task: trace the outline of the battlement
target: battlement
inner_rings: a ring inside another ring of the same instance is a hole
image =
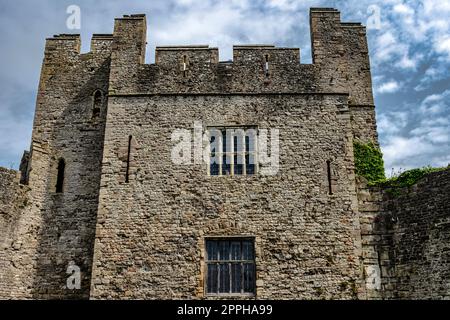
[[[324,12],[328,13],[331,12],[339,13],[339,11],[337,9],[329,7],[312,7],[311,9],[310,7],[310,12]]]
[[[93,53],[106,52],[104,51],[110,52],[113,41],[113,35],[111,34],[95,34],[92,36],[90,50]]]
[[[124,94],[190,93],[249,92],[299,93],[310,92],[349,93],[353,105],[373,105],[372,91],[370,77],[370,68],[364,27],[360,23],[350,22],[341,22],[339,10],[331,8],[310,8],[313,64],[301,64],[300,48],[277,47],[272,44],[233,45],[233,60],[220,64],[218,48],[200,45],[157,46],[155,52],[155,64],[145,64],[145,54],[147,31],[145,15],[129,15],[116,19],[112,57],[112,73],[109,90],[111,95]]]
[[[122,17],[114,19],[117,20],[142,20],[146,18],[146,15],[144,14],[133,14],[129,15],[123,15]]]
[[[253,45],[237,45],[233,46],[233,61],[236,63],[249,63],[253,62],[258,64],[263,63],[265,68],[269,69],[271,65],[275,64],[276,65],[285,64],[298,65],[300,62],[300,49],[298,48],[277,47],[273,45],[260,45],[257,44]]]
[[[159,65],[173,66],[179,64],[182,71],[188,69],[190,64],[203,62],[212,63],[218,63],[219,55],[218,48],[214,47],[210,47],[207,45],[188,45],[186,46],[160,46],[156,47],[155,54],[155,63]]]
[[[75,54],[79,54],[81,49],[81,38],[80,34],[60,34],[46,39],[45,55],[47,55],[52,53],[59,52],[63,54],[68,54],[70,53]]]
[[[219,48],[203,44],[197,45],[168,45],[155,47],[155,64],[145,64],[145,54],[147,42],[146,14],[125,15],[115,19],[114,34],[94,34],[91,41],[91,54],[103,53],[111,56],[111,74],[109,88],[110,94],[142,94],[198,92],[204,93],[231,92],[255,92],[299,93],[312,92],[349,93],[351,105],[373,105],[373,97],[371,85],[370,67],[365,28],[360,22],[342,22],[339,10],[332,8],[310,8],[310,14],[312,65],[301,63],[300,48],[277,47],[272,44],[259,44],[233,45],[233,59],[224,63],[219,62]],[[46,51],[52,56],[59,55],[77,56],[81,45],[80,35],[61,34],[49,39]]]
[[[61,55],[79,55],[81,52],[81,38],[80,34],[58,34],[46,39],[46,44],[45,53],[47,56],[56,54]],[[106,51],[110,51],[111,46],[113,42],[113,34],[93,34],[91,38],[90,53],[98,53]]]

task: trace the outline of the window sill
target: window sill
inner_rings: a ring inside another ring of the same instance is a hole
[[[257,178],[261,175],[256,174],[254,175],[207,175],[208,178],[216,179],[221,178],[226,178],[243,179],[252,179]]]

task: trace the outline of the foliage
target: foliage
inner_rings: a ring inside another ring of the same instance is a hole
[[[384,169],[383,157],[380,149],[371,142],[366,144],[362,143],[358,141],[354,141],[354,148],[355,168],[356,174],[365,178],[368,180],[369,184],[375,184],[386,180]]]
[[[409,187],[414,185],[427,174],[434,172],[442,171],[450,168],[450,166],[446,168],[435,168],[428,166],[429,167],[418,168],[406,171],[397,176],[392,177],[380,183],[383,187],[398,188]]]
[[[361,176],[367,179],[369,185],[373,186],[377,185],[386,188],[387,192],[395,196],[400,194],[399,189],[412,186],[414,185],[427,174],[450,169],[450,166],[441,168],[426,167],[409,170],[398,174],[390,178],[386,179],[384,171],[384,165],[382,153],[378,147],[371,142],[366,144],[356,141],[354,144],[355,170],[357,175]]]

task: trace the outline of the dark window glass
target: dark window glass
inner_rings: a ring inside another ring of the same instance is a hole
[[[208,265],[208,279],[217,279],[218,277],[218,266],[215,264],[210,264],[212,265]],[[209,281],[207,285],[207,291],[210,292],[217,292],[218,290],[218,282],[216,281]]]
[[[242,292],[242,267],[241,263],[232,263],[231,266],[232,269],[231,272],[232,285],[231,292],[236,293]]]
[[[230,291],[230,271],[229,267],[230,267],[229,263],[221,263],[219,264],[220,268],[220,272],[219,287],[219,293],[229,293]]]
[[[206,263],[207,267],[206,278],[206,285],[207,293],[212,294],[251,294],[255,293],[255,280],[256,282],[255,267],[254,242],[251,240],[232,239],[234,240],[222,239],[224,240],[206,240]]]
[[[243,173],[243,166],[242,161],[242,157],[239,153],[239,155],[234,155],[234,174],[237,175],[242,175]]]
[[[219,175],[220,169],[219,161],[218,160],[216,156],[216,149],[217,145],[215,145],[216,139],[216,137],[215,136],[211,136],[210,140],[211,144],[210,157],[210,175]]]
[[[246,136],[245,139],[246,150],[244,151],[249,152],[250,150],[250,141],[249,136]]]
[[[228,143],[226,134],[226,130],[223,130],[222,133],[222,142],[223,150],[222,148],[223,153],[226,153],[227,151],[227,143]]]
[[[215,163],[211,163],[213,164],[210,164],[210,175],[216,176],[214,175],[219,175],[219,164]]]
[[[231,157],[228,155],[223,155],[222,159],[222,175],[230,175],[231,173]]]
[[[255,162],[254,155],[252,154],[246,154],[245,159],[246,157],[246,173],[247,175],[251,175],[255,174]]]

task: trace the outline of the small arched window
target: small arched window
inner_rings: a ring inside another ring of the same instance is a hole
[[[65,161],[64,159],[60,159],[58,163],[57,174],[56,189],[56,193],[62,193],[63,191],[64,182],[65,174]]]
[[[93,101],[93,112],[92,117],[95,118],[99,117],[101,112],[101,108],[103,103],[103,94],[101,90],[97,90],[94,92]]]

